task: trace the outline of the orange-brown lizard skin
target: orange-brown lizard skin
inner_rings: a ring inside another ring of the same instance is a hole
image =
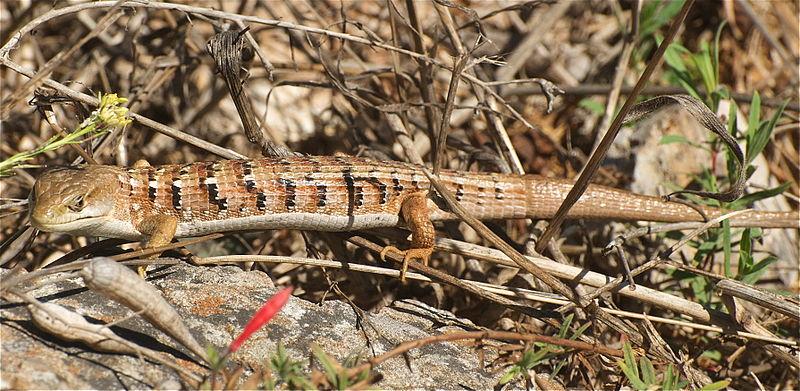
[[[411,252],[406,256],[428,260],[436,236],[431,221],[456,219],[429,192],[429,180],[417,166],[398,162],[382,162],[352,157],[292,157],[188,163],[153,167],[142,165],[130,168],[96,165],[57,169],[46,172],[37,179],[30,197],[31,225],[45,231],[131,239],[157,239],[158,244],[165,244],[175,237],[197,236],[215,232],[286,228],[323,231],[341,231],[405,225],[412,231]],[[440,179],[467,210],[480,219],[549,218],[553,215],[572,185],[567,181],[530,176],[448,171],[442,171]],[[704,217],[692,207],[617,189],[592,185],[569,212],[569,217],[670,222],[704,221]],[[797,212],[750,211],[732,218],[733,226],[779,227],[797,228],[800,223]],[[718,216],[724,211],[700,206],[708,219]]]

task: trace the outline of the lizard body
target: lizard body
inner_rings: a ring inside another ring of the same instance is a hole
[[[323,231],[341,231],[394,226],[404,222],[412,232],[412,249],[432,249],[435,232],[431,221],[455,219],[435,198],[428,195],[429,181],[419,167],[407,163],[377,161],[352,157],[290,157],[204,162],[126,168],[97,165],[61,168],[46,172],[37,179],[30,197],[30,219],[33,226],[45,231],[130,239],[149,239],[152,246],[166,244],[174,237],[187,237],[227,231],[286,228]],[[516,175],[449,171],[444,170],[439,177],[463,206],[479,219],[548,218],[552,216],[572,186],[568,181]],[[690,206],[592,184],[570,211],[569,217],[671,222],[704,221],[703,215]],[[796,212],[751,211],[731,219],[732,225],[767,227],[798,227],[800,221]],[[699,206],[709,219],[721,215],[721,210]]]

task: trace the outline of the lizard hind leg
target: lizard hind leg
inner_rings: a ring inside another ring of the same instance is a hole
[[[178,221],[176,217],[167,215],[153,215],[145,218],[137,225],[137,230],[143,234],[149,236],[144,246],[149,247],[159,247],[170,243],[174,237],[177,229]],[[144,279],[146,275],[146,270],[147,266],[139,266],[137,270],[140,276]],[[147,258],[155,258],[159,254],[153,254]]]
[[[411,242],[411,248],[405,251],[400,250],[393,246],[386,246],[380,253],[381,259],[384,259],[386,253],[390,251],[398,252],[403,254],[403,262],[400,275],[401,281],[405,281],[405,276],[408,266],[409,261],[415,259],[421,260],[423,264],[427,266],[429,259],[432,254],[435,241],[435,230],[430,218],[427,206],[427,198],[424,192],[412,194],[406,197],[401,204],[401,216],[412,233]]]

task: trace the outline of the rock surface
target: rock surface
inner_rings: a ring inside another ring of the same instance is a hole
[[[285,346],[290,357],[307,364],[313,343],[340,362],[351,356],[366,358],[388,351],[400,343],[452,330],[476,329],[473,324],[415,301],[396,302],[378,313],[358,313],[345,302],[328,301],[318,305],[293,296],[278,316],[243,345],[232,359],[248,368],[262,368],[279,343]],[[0,375],[0,389],[79,389],[160,388],[177,386],[179,378],[173,370],[148,360],[124,355],[93,352],[81,344],[64,342],[37,330],[24,306],[3,301],[2,305]],[[162,268],[151,273],[149,279],[182,316],[202,346],[211,344],[222,350],[237,335],[252,315],[276,290],[270,279],[261,272],[244,272],[234,267],[201,267],[177,265]],[[380,388],[463,388],[488,389],[496,385],[499,374],[482,369],[478,355],[471,348],[452,343],[442,343],[411,350],[405,360],[401,357],[392,358],[375,369],[383,378],[374,386]],[[112,328],[117,334],[146,347],[165,353],[183,367],[199,374],[204,372],[188,351],[125,308],[85,288],[79,278],[55,281],[28,293],[42,301],[57,303],[79,313],[94,322],[117,322]]]

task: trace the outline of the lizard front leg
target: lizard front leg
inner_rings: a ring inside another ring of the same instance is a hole
[[[435,243],[435,230],[428,211],[427,204],[427,198],[424,192],[409,194],[403,201],[401,205],[401,216],[412,233],[411,242],[411,248],[404,251],[400,250],[393,246],[386,246],[380,253],[381,259],[384,259],[386,253],[390,251],[398,252],[404,255],[400,278],[404,282],[409,260],[418,259],[427,266]]]
[[[176,233],[178,221],[175,217],[167,215],[152,215],[144,218],[136,227],[139,232],[148,237],[146,241],[143,243],[144,247],[159,247],[170,243]],[[133,168],[144,168],[151,166],[146,160],[140,159],[133,164]],[[138,274],[144,279],[146,276],[146,271],[147,265],[137,267]],[[155,254],[147,257],[149,259],[155,258],[159,254]]]
[[[178,221],[176,217],[167,215],[152,215],[143,219],[136,227],[139,232],[148,237],[144,244],[145,247],[159,247],[170,243],[174,237],[177,229]],[[147,266],[139,266],[137,270],[141,277],[145,279]],[[155,258],[159,254],[153,254],[147,259]]]

